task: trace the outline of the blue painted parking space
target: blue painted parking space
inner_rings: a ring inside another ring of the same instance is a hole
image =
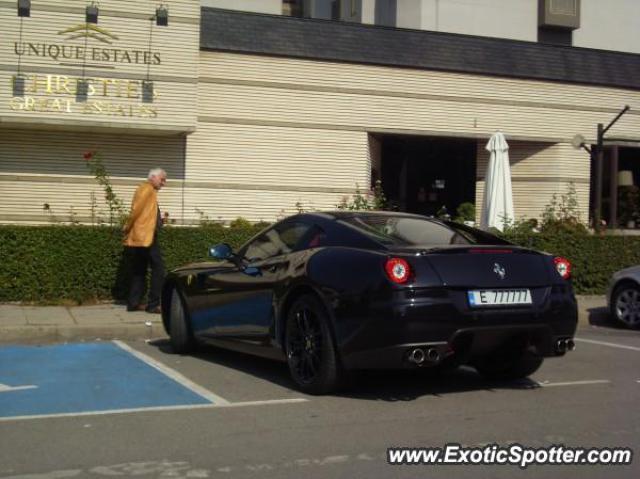
[[[197,393],[113,343],[91,343],[42,346],[14,346],[0,347],[0,418],[123,410],[175,406],[188,406],[212,404],[211,400]]]

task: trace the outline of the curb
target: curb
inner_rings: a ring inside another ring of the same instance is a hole
[[[119,339],[132,340],[146,340],[162,338],[168,338],[161,323],[154,323],[150,325],[140,324],[112,324],[89,326],[65,325],[0,327],[0,344],[35,344],[56,342],[95,341]]]

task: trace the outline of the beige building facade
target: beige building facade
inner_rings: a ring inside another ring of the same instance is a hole
[[[217,32],[213,47],[201,32],[215,21],[218,31],[238,32],[237,23],[284,22],[290,31],[310,25],[328,29],[329,22],[207,10],[206,20],[197,2],[176,0],[169,3],[169,25],[157,26],[154,17],[157,2],[102,0],[97,25],[86,24],[84,3],[65,0],[41,2],[33,0],[30,18],[18,18],[14,2],[0,2],[0,26],[7,34],[0,50],[0,223],[46,224],[55,221],[93,222],[108,215],[102,192],[83,160],[84,151],[97,151],[108,169],[118,195],[128,204],[135,188],[151,167],[164,167],[170,180],[160,196],[161,207],[176,224],[196,224],[204,219],[227,222],[241,216],[252,221],[270,221],[301,209],[330,210],[358,189],[365,190],[379,177],[400,209],[410,210],[416,184],[439,185],[436,199],[452,209],[465,200],[481,206],[488,153],[483,147],[492,133],[502,131],[509,142],[516,218],[538,218],[554,194],[563,194],[574,184],[582,218],[588,221],[592,162],[588,153],[571,145],[574,135],[583,134],[588,145],[596,142],[596,124],[610,121],[625,104],[632,107],[608,133],[623,144],[640,144],[640,90],[636,88],[487,74],[343,60],[295,53],[251,51]],[[361,26],[353,35],[381,34],[379,27]],[[444,196],[447,186],[463,176],[470,181]],[[78,98],[78,81],[90,84],[85,98]],[[24,92],[14,91],[17,76],[24,78]],[[153,95],[142,95],[149,82],[153,84]],[[445,172],[454,158],[459,171]],[[414,165],[401,175],[394,175],[407,164]],[[412,175],[431,174],[416,183]]]

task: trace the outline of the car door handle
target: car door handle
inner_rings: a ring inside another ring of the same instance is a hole
[[[247,275],[256,277],[258,276],[262,276],[262,272],[261,272],[260,268],[255,267],[251,266],[249,266],[241,270]]]

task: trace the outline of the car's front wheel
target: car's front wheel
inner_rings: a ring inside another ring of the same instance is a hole
[[[495,380],[513,380],[525,378],[532,374],[539,369],[543,362],[543,358],[535,354],[527,348],[522,348],[516,351],[511,351],[508,355],[503,352],[494,354],[478,359],[474,364],[477,371],[483,376],[488,379]]]
[[[194,349],[195,343],[188,321],[187,316],[182,299],[176,288],[174,288],[171,294],[171,301],[169,315],[169,332],[171,345],[174,352],[180,354],[189,353]]]
[[[335,346],[328,323],[329,319],[325,309],[318,299],[311,295],[303,295],[294,302],[287,315],[285,337],[286,356],[291,375],[295,383],[303,392],[311,394],[326,394],[334,390],[338,385],[341,373]]]
[[[612,314],[618,321],[631,328],[636,329],[640,328],[640,289],[636,284],[627,283],[617,287],[612,296],[611,307]]]

